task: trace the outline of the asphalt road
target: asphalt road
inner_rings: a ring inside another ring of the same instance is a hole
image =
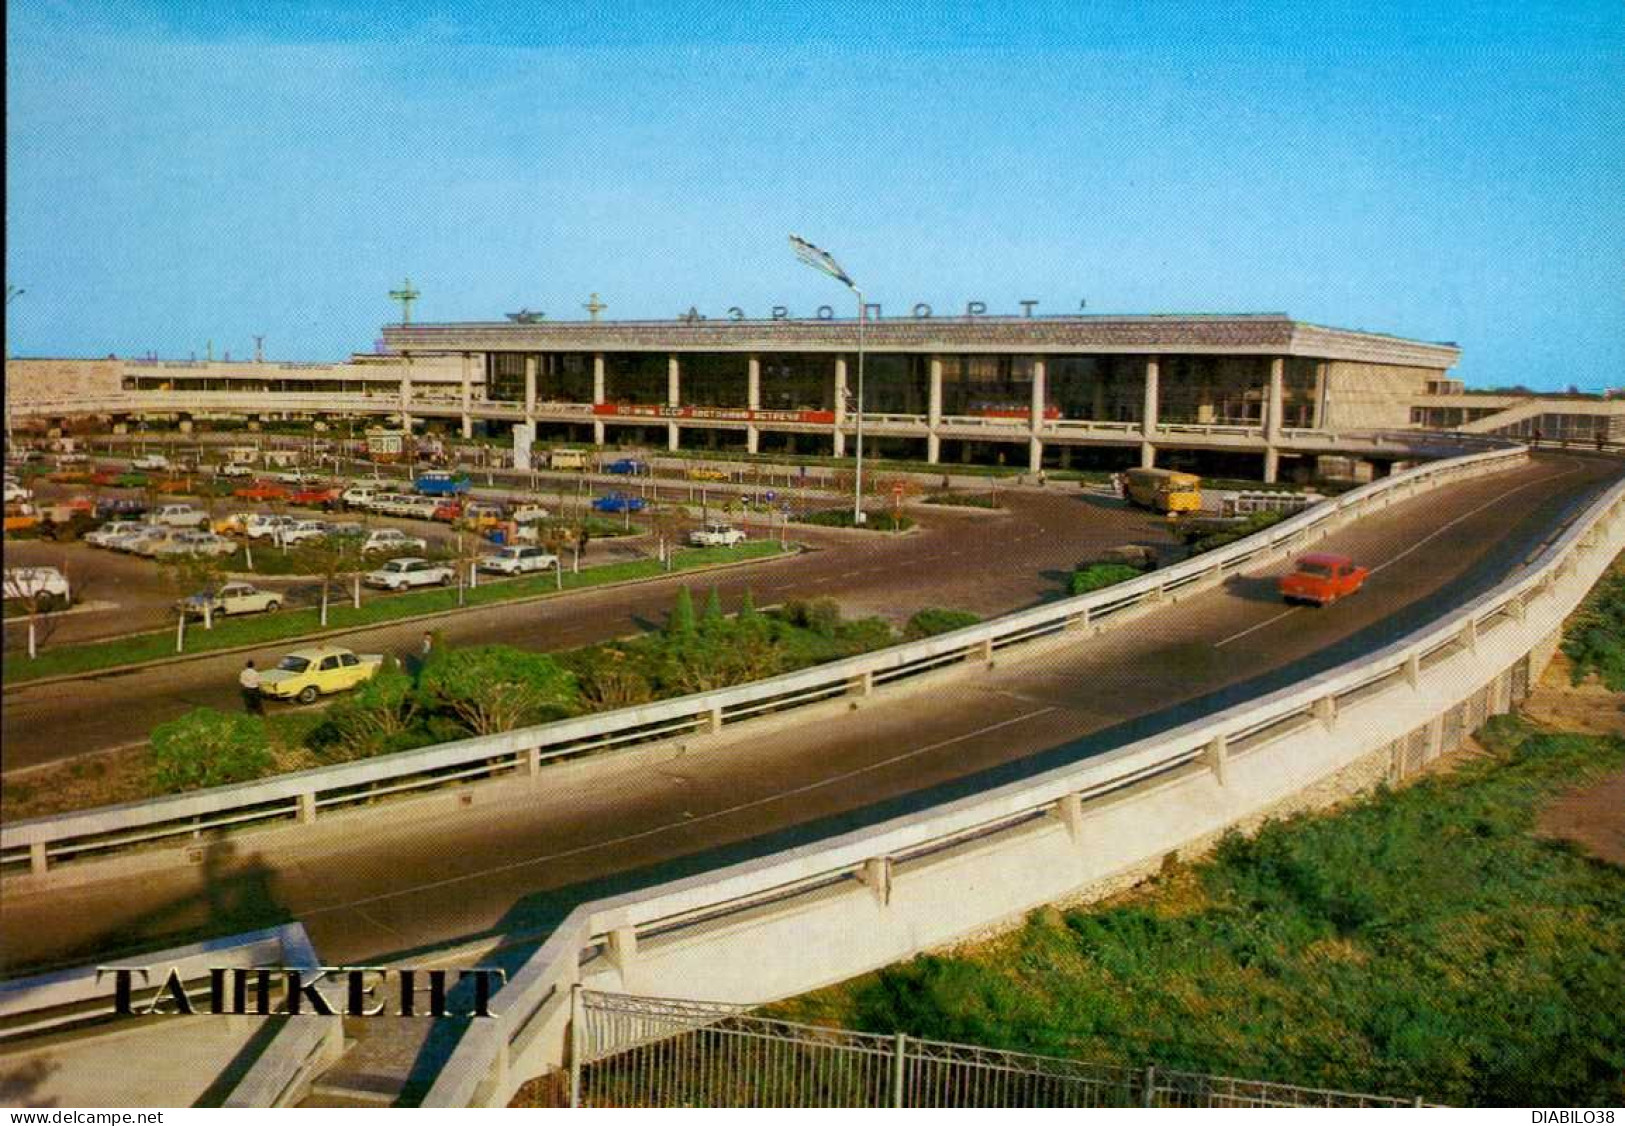
[[[1286,609],[1275,596],[1270,574],[1246,576],[1114,631],[1038,657],[1007,660],[948,689],[882,694],[871,706],[823,722],[778,729],[766,740],[742,725],[728,746],[651,767],[626,769],[604,784],[534,788],[521,800],[479,803],[448,815],[336,825],[293,845],[259,850],[251,840],[210,848],[203,864],[127,881],[8,897],[0,938],[11,967],[69,963],[299,918],[329,965],[383,957],[467,937],[540,935],[578,902],[819,839],[1099,753],[1375,650],[1512,574],[1569,514],[1619,467],[1575,457],[1541,457],[1528,466],[1400,503],[1334,535],[1325,545],[1374,564],[1377,572],[1360,596],[1323,609]]]
[[[507,644],[542,650],[566,649],[659,627],[671,607],[678,586],[717,587],[727,609],[734,609],[748,588],[760,607],[795,598],[834,597],[849,616],[881,615],[898,622],[929,606],[963,608],[989,617],[1060,596],[1073,566],[1104,548],[1132,542],[1156,546],[1173,555],[1174,541],[1162,518],[1081,489],[1008,491],[1003,513],[922,505],[920,530],[901,536],[804,526],[792,528],[795,538],[813,549],[798,557],[705,575],[572,593],[555,600],[474,610],[434,622],[449,644]],[[241,707],[234,679],[246,659],[274,663],[290,646],[281,642],[250,653],[224,655],[128,673],[93,675],[67,682],[6,690],[0,716],[4,769],[9,771],[142,741],[153,727],[198,706]],[[424,625],[389,625],[333,636],[358,652],[415,653]],[[600,540],[591,546],[605,554],[649,549],[617,540]],[[106,566],[154,566],[115,556]]]

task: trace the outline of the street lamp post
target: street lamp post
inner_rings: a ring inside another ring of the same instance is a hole
[[[858,302],[857,345],[857,373],[854,506],[854,527],[866,523],[862,505],[863,483],[864,362],[864,343],[866,316],[866,305],[863,293],[830,254],[792,233],[789,238],[792,250],[802,262],[836,279],[853,291]]]

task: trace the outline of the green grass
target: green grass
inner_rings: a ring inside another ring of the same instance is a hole
[[[1112,905],[1035,912],[1021,929],[965,953],[924,957],[779,1006],[782,1016],[1119,1064],[1179,1068],[1465,1105],[1619,1105],[1625,1094],[1625,871],[1532,832],[1539,811],[1560,793],[1625,768],[1625,739],[1535,732],[1511,717],[1497,717],[1481,734],[1494,756],[1343,810],[1269,823],[1255,837],[1227,836],[1209,861],[1172,870]]]
[[[1572,662],[1571,674],[1573,683],[1578,684],[1594,673],[1609,690],[1625,693],[1625,560],[1620,560],[1604,575],[1570,623],[1562,649]]]
[[[162,631],[100,642],[43,649],[35,661],[8,660],[5,665],[5,683],[14,684],[44,677],[80,673],[174,656],[174,625]],[[199,622],[188,625],[186,653],[206,652],[243,645],[260,644],[321,631],[317,609],[292,609],[269,615],[222,620],[206,631]],[[394,594],[368,592],[359,611],[349,605],[347,583],[336,588],[329,610],[328,633],[381,624],[411,616],[459,608],[455,587]],[[465,591],[465,607],[483,606],[555,592],[557,580],[552,572],[506,581],[489,581],[477,588]],[[562,576],[565,591],[662,575],[662,565],[651,559],[605,564]],[[672,571],[679,572],[726,561],[762,558],[780,553],[777,542],[756,539],[732,548],[700,548],[674,553]]]
[[[860,526],[854,524],[854,513],[849,509],[832,509],[803,514],[796,518],[796,522],[812,525],[851,528],[856,527],[860,530],[883,532],[903,531],[914,526],[912,518],[882,511],[870,511],[864,524]]]
[[[983,494],[936,493],[926,498],[925,503],[933,505],[990,509],[1000,508],[995,496]]]

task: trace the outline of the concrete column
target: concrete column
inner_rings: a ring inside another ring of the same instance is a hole
[[[537,357],[533,352],[525,356],[525,374],[524,407],[525,418],[528,423],[534,421],[536,403]]]
[[[596,406],[606,402],[604,354],[600,352],[593,355],[593,380],[592,403]],[[600,419],[595,418],[593,425],[595,445],[603,446],[606,440],[605,423]]]
[[[749,355],[747,363],[747,408],[753,412],[760,409],[760,358],[756,355]],[[755,423],[751,422],[747,427],[747,451],[754,454],[758,452],[759,432]]]
[[[1029,438],[1028,459],[1030,472],[1037,473],[1042,470],[1043,446],[1041,439],[1035,435]]]
[[[1030,419],[1030,429],[1035,433],[1040,431],[1044,424],[1044,412],[1047,395],[1047,379],[1046,364],[1043,357],[1034,357],[1033,362]]]
[[[1264,433],[1266,448],[1264,463],[1264,482],[1273,484],[1278,480],[1279,462],[1278,448],[1284,412],[1284,357],[1273,357],[1270,363],[1269,381],[1264,407]]]
[[[668,446],[668,450],[674,452],[680,450],[680,429],[677,422],[668,422],[668,434],[667,438]]]
[[[1328,362],[1323,361],[1316,363],[1316,378],[1313,416],[1311,422],[1312,428],[1321,429],[1326,426],[1328,379]]]
[[[1147,357],[1145,368],[1145,380],[1141,428],[1143,442],[1151,443],[1155,441],[1159,414],[1160,388],[1160,362],[1158,356]]]
[[[845,457],[845,435],[842,429],[846,419],[847,369],[847,361],[845,355],[836,355],[834,365],[834,386],[833,391],[834,417],[833,454],[837,457]]]
[[[1102,379],[1097,378],[1093,384],[1092,391],[1092,404],[1090,416],[1092,420],[1103,420],[1107,412],[1105,390],[1105,385]]]
[[[942,361],[939,355],[931,355],[929,362],[929,380],[927,424],[934,431],[940,423],[942,404]]]
[[[410,432],[412,424],[410,409],[410,404],[413,388],[411,360],[411,353],[403,353],[403,365],[400,386],[400,411],[402,418],[402,430]]]
[[[679,357],[675,354],[669,354],[668,359],[668,377],[667,406],[676,407],[681,406],[680,385],[680,368]]]
[[[473,355],[465,352],[462,356],[461,371],[461,437],[466,440],[472,438],[472,417],[471,413],[472,395],[472,377]]]

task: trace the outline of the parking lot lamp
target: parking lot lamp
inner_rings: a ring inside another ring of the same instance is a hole
[[[802,262],[836,279],[852,290],[858,300],[857,346],[857,372],[854,507],[854,527],[866,523],[862,505],[863,483],[864,359],[864,333],[866,318],[866,306],[863,293],[830,254],[792,233],[789,238],[792,250]]]

